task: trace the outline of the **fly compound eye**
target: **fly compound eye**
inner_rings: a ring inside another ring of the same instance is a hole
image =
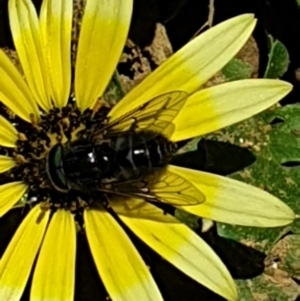
[[[48,158],[48,176],[53,188],[61,192],[67,192],[71,190],[80,191],[86,193],[96,190],[102,177],[107,175],[107,173],[110,169],[110,156],[109,147],[101,145],[94,145],[85,140],[79,140],[74,143],[56,146],[50,152]]]
[[[60,192],[67,193],[69,190],[68,184],[65,175],[63,167],[63,146],[60,144],[56,144],[56,145],[52,147],[48,154],[46,165],[46,170],[48,177],[49,180],[51,184],[56,190]]]

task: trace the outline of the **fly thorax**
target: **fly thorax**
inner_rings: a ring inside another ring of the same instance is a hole
[[[97,147],[92,144],[88,142],[83,141],[79,141],[69,146],[65,149],[65,153],[63,157],[63,169],[70,186],[75,189],[78,188],[94,186],[94,189],[102,176],[109,170],[110,166],[110,160],[103,147]]]

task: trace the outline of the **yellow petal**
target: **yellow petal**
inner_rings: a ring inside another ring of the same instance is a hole
[[[33,101],[33,97],[26,83],[22,77],[20,73],[7,56],[0,48],[0,98],[3,103],[16,114],[23,119],[30,122],[30,114],[39,115],[37,104]]]
[[[190,93],[195,91],[218,71],[222,69],[225,64],[229,62],[245,43],[248,39],[252,32],[256,22],[252,14],[245,14],[226,21],[208,30],[193,40],[177,52],[152,73],[148,76],[136,87],[127,94],[112,110],[109,115],[113,120],[136,107],[153,98],[161,94],[175,90],[181,90]]]
[[[10,147],[14,148],[16,146],[16,142],[18,139],[18,133],[14,126],[2,116],[0,116],[0,144],[1,146]]]
[[[169,166],[168,169],[175,173],[177,173],[191,181],[199,190],[203,192],[206,197],[206,201],[202,204],[194,206],[186,206],[180,208],[193,214],[206,218],[225,223],[256,227],[274,227],[287,225],[293,222],[295,215],[291,208],[274,196],[263,190],[236,180],[208,173],[173,166]]]
[[[29,87],[32,93],[34,101],[39,104],[40,107],[47,111],[51,108],[50,97],[50,84],[44,49],[42,46],[41,32],[38,17],[35,9],[31,0],[9,0],[9,16],[10,26],[15,46]]]
[[[133,217],[134,211],[131,217],[124,215],[119,215],[120,219],[142,240],[165,259],[186,274],[195,280],[213,291],[229,300],[236,300],[237,294],[235,284],[228,271],[220,259],[214,252],[203,240],[184,224],[180,223],[173,217],[167,216],[161,209],[155,208],[162,217],[166,217],[166,223],[150,219],[140,218],[138,212],[136,217]],[[174,218],[174,223],[169,222],[170,218]],[[154,207],[152,204],[145,205]],[[112,207],[114,208],[113,202]]]
[[[39,255],[33,277],[30,300],[35,301],[45,300],[66,301],[73,301],[74,297],[75,275],[76,236],[76,228],[74,218],[70,212],[59,210],[53,216],[48,227]]]
[[[2,173],[16,166],[16,162],[13,158],[5,156],[0,155],[0,173]]]
[[[180,221],[176,220],[170,215],[162,215],[160,211],[154,206],[148,206],[148,203],[143,201],[141,203],[141,199],[126,198],[125,201],[123,197],[119,199],[115,199],[110,203],[112,206],[114,211],[119,215],[143,219],[149,219],[160,222],[167,223],[167,222],[172,223],[180,223]]]
[[[25,193],[28,187],[22,182],[14,182],[6,184],[0,186],[0,217],[2,216],[12,208],[14,204],[16,204],[21,198]]]
[[[49,217],[49,211],[45,212],[41,211],[40,207],[36,205],[28,214],[16,232],[0,261],[0,292],[1,300],[10,301],[16,301],[20,299],[27,282],[37,254],[45,232]]]
[[[52,99],[55,105],[60,108],[66,105],[70,94],[71,76],[71,41],[72,19],[73,0],[44,0],[42,3],[40,18],[41,32],[43,36],[43,45],[47,52],[48,73],[50,74],[51,84],[51,91]]]
[[[215,131],[248,118],[268,108],[276,103],[291,91],[292,85],[283,81],[267,79],[250,79],[226,83],[202,90],[191,95],[183,108],[179,113],[173,122],[177,127],[171,139],[175,141],[183,140],[202,135]]]
[[[110,81],[124,46],[128,31],[132,12],[132,0],[90,0],[87,1],[82,22],[78,46],[75,71],[75,95],[78,106],[81,111],[93,107],[99,97],[101,97]]]
[[[100,276],[112,300],[117,301],[141,301],[157,301],[162,300],[160,293],[148,269],[132,243],[123,230],[108,212],[99,210],[85,210],[84,217],[86,227],[86,231],[88,240],[94,260]]]

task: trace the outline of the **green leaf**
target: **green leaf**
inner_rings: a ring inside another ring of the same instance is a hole
[[[300,211],[300,167],[288,167],[282,166],[282,163],[299,161],[300,147],[300,137],[297,136],[297,129],[300,129],[299,105],[287,106],[289,107],[280,108],[260,114],[239,124],[229,127],[220,131],[209,137],[221,141],[229,141],[252,149],[257,158],[256,162],[250,167],[231,176],[234,178],[264,189],[275,195],[288,204],[296,213]],[[228,225],[218,224],[218,230],[221,235],[251,244],[261,250],[265,251],[269,251],[277,240],[283,235],[290,231],[300,234],[300,223],[297,219],[292,225],[285,227],[266,229],[240,227]],[[273,125],[269,124],[277,118],[280,118],[281,123]]]
[[[271,262],[271,261],[276,262],[276,267],[281,270],[288,272],[288,274],[295,278],[300,279],[300,235],[296,234],[287,235],[274,246],[269,255],[268,261]]]
[[[199,217],[192,215],[182,210],[178,209],[176,209],[175,212],[175,217],[180,221],[184,223],[192,229],[197,229],[199,225],[199,221],[198,223]]]
[[[275,159],[281,164],[292,162],[298,162],[300,167],[300,106],[295,105],[291,106],[287,106],[275,111],[269,117],[269,122],[277,119],[282,120],[282,124],[278,124],[275,126],[271,136],[272,140],[270,147]],[[298,170],[297,174],[300,172]]]
[[[239,59],[234,58],[222,69],[222,73],[228,81],[238,80],[250,78],[252,73],[252,65]]]
[[[265,78],[280,78],[287,70],[290,62],[289,55],[289,54],[285,46],[278,40],[274,40],[272,36],[270,34],[269,36],[269,40],[270,48],[268,65],[264,75]]]

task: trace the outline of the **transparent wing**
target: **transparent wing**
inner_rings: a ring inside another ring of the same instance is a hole
[[[205,200],[205,195],[197,188],[190,182],[185,179],[179,175],[171,172],[167,170],[163,170],[160,174],[158,178],[154,177],[149,179],[148,185],[149,189],[149,193],[156,196],[158,201],[166,203],[177,206],[184,206],[202,204]]]
[[[128,181],[112,183],[109,188],[101,188],[98,190],[108,193],[118,195],[139,197],[150,201],[164,203],[176,206],[182,206],[197,205],[202,203],[206,200],[204,194],[200,191],[191,183],[182,177],[165,169],[156,168],[153,175],[141,177]]]
[[[183,106],[188,96],[188,93],[181,91],[174,91],[157,96],[145,103],[110,123],[109,120],[107,125],[101,128],[101,133],[105,132],[105,136],[108,137],[113,136],[122,132],[132,132],[130,131],[138,132],[142,130],[146,130],[167,135],[172,134],[171,127],[169,126]],[[99,134],[98,131],[95,135]]]

